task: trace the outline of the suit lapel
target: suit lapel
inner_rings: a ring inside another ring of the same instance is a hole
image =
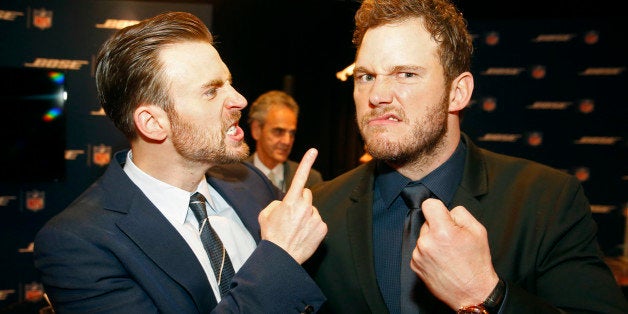
[[[140,249],[156,263],[159,267],[188,291],[201,311],[209,310],[217,304],[210,285],[201,266],[197,261],[196,257],[185,241],[174,228],[152,203],[142,199],[143,195],[134,199],[128,216],[116,224],[124,233],[137,244]]]
[[[252,202],[245,196],[250,195],[255,192],[243,185],[229,185],[229,187],[225,187],[225,185],[216,181],[209,180],[211,183],[236,212],[243,223],[258,244],[261,239],[261,232],[258,220],[258,216],[263,207],[256,206],[256,202]]]
[[[460,187],[455,194],[451,206],[454,207],[458,205],[462,205],[479,220],[481,220],[483,213],[481,209],[478,197],[488,193],[488,173],[483,159],[478,147],[474,145],[464,133],[461,138],[465,143],[467,147],[467,153],[465,161],[464,171]]]
[[[266,177],[253,164],[246,164],[248,167],[241,167],[242,163],[229,166],[217,166],[209,170],[207,180],[221,195],[236,212],[240,219],[257,243],[261,240],[261,232],[258,220],[258,216],[261,210],[270,203],[273,199],[267,196],[273,194],[272,186],[268,180],[264,181]],[[279,199],[279,195],[276,195],[276,199]]]
[[[372,222],[373,214],[372,210],[373,206],[373,191],[375,163],[371,162],[364,167],[364,171],[357,175],[363,176],[349,196],[353,204],[347,210],[347,224],[348,236],[357,276],[364,297],[373,313],[383,313],[388,311],[382,297],[376,280],[373,251],[373,236]]]
[[[169,276],[187,290],[194,300],[201,312],[206,312],[215,307],[217,303],[213,294],[209,283],[201,266],[193,252],[185,241],[172,225],[133,183],[126,175],[119,164],[113,163],[109,167],[103,178],[103,185],[108,191],[109,195],[118,196],[106,199],[105,209],[126,213],[116,224],[139,248],[143,252]]]

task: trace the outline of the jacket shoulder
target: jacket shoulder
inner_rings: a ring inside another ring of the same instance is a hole
[[[375,162],[370,162],[365,164],[360,165],[355,168],[344,173],[328,181],[323,182],[314,186],[312,190],[315,197],[324,197],[336,194],[345,194],[355,189],[365,189],[369,183],[371,183],[373,177],[375,166]]]
[[[255,167],[252,163],[246,162],[241,162],[237,163],[234,163],[217,165],[209,169],[206,174],[212,177],[223,181],[230,182],[239,182],[244,181],[253,177],[257,177],[261,179],[265,177],[261,171]]]

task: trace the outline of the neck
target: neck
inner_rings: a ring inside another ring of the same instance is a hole
[[[142,145],[132,145],[133,162],[136,166],[149,175],[161,181],[184,190],[191,192],[196,190],[201,180],[205,179],[205,173],[212,166],[208,163],[200,163],[186,159],[177,153],[165,149],[161,146],[154,147],[155,144],[149,144],[145,143]]]
[[[421,179],[447,161],[453,154],[460,140],[460,132],[459,125],[457,124],[448,123],[448,130],[435,149],[431,153],[419,156],[416,159],[401,165],[388,164],[393,168],[403,175],[414,181],[420,180]],[[452,119],[448,119],[449,122]]]
[[[277,161],[264,155],[259,153],[259,149],[257,152],[257,155],[259,159],[267,168],[272,170],[273,169],[280,163]]]

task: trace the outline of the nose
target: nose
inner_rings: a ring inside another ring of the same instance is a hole
[[[247,105],[247,101],[245,97],[238,92],[233,86],[229,85],[230,91],[230,93],[226,100],[225,104],[228,109],[236,109],[240,110],[244,109]]]
[[[393,101],[393,91],[391,79],[386,76],[381,75],[376,77],[373,83],[369,92],[369,102],[374,106],[379,106],[389,104]]]
[[[287,145],[291,145],[293,142],[295,138],[295,133],[290,131],[284,131],[280,138],[281,143]]]

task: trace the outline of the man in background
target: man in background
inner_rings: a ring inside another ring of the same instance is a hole
[[[34,247],[35,266],[41,273],[44,287],[57,313],[267,313],[314,312],[325,298],[301,265],[313,252],[326,233],[326,227],[312,203],[311,192],[303,187],[316,154],[314,149],[306,153],[292,185],[281,202],[276,200],[281,196],[263,174],[250,164],[242,162],[249,154],[239,120],[247,100],[234,89],[230,72],[213,45],[213,35],[197,17],[185,12],[168,12],[118,31],[104,43],[97,58],[96,81],[100,102],[108,116],[129,141],[131,149],[117,153],[104,174],[67,208],[47,223],[37,234]]]
[[[248,119],[252,136],[256,142],[256,151],[246,160],[252,163],[264,173],[266,174],[276,187],[285,192],[290,185],[297,168],[298,164],[288,159],[292,149],[296,136],[299,107],[295,100],[288,94],[282,91],[272,90],[261,95],[254,101],[249,110]],[[311,169],[305,187],[310,187],[315,184],[323,181],[321,174],[316,169]]]
[[[320,249],[306,264],[329,301],[321,312],[344,313],[491,313],[628,313],[626,300],[601,256],[596,237],[596,226],[581,184],[574,176],[531,161],[498,154],[479,148],[460,129],[460,113],[469,103],[475,84],[470,70],[473,45],[464,18],[449,0],[364,0],[355,15],[356,27],[354,42],[357,47],[354,74],[354,97],[358,127],[373,160],[314,188],[314,201],[329,229]]]

